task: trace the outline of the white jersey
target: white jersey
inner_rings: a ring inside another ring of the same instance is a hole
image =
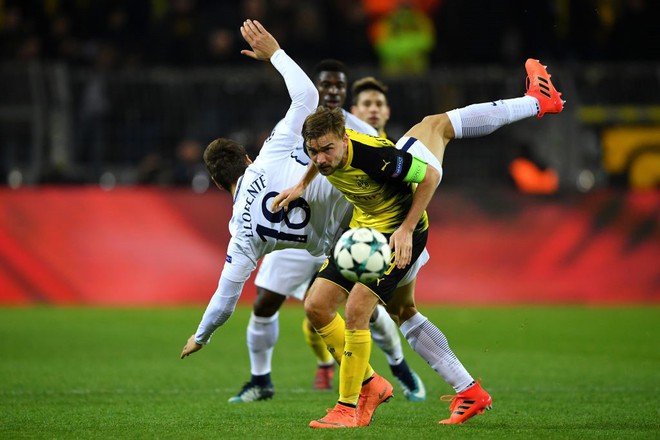
[[[229,244],[223,275],[232,281],[245,282],[261,257],[270,252],[278,249],[293,248],[305,249],[314,256],[324,255],[328,253],[338,230],[346,225],[350,212],[350,204],[324,179],[313,179],[300,198],[291,203],[287,211],[272,212],[269,207],[275,197],[283,190],[293,186],[301,180],[307,168],[289,157],[290,148],[283,157],[275,148],[271,149],[269,144],[286,145],[280,142],[288,136],[275,132],[266,143],[257,160],[248,167],[243,177],[239,180],[234,200],[232,219],[229,226],[232,237]]]
[[[264,144],[256,160],[249,166],[238,182],[234,196],[232,217],[229,226],[231,235],[225,263],[216,292],[208,306],[196,333],[196,342],[207,343],[214,330],[225,322],[232,314],[245,282],[255,268],[259,259],[273,250],[288,248],[306,249],[311,255],[322,255],[329,252],[338,232],[347,227],[352,208],[347,200],[324,178],[313,179],[300,198],[289,205],[288,211],[271,212],[270,205],[274,197],[280,192],[297,184],[308,168],[291,157],[292,148],[302,141],[301,133],[303,121],[318,106],[318,93],[314,85],[297,64],[280,49],[271,58],[271,62],[283,76],[292,101],[285,117],[276,127]]]

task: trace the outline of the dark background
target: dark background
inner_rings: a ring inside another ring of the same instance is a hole
[[[217,136],[232,137],[244,143],[254,155],[289,103],[282,80],[267,63],[258,63],[239,54],[246,47],[238,28],[246,17],[260,20],[288,53],[308,71],[323,58],[338,58],[350,66],[350,80],[373,74],[388,83],[392,115],[387,134],[396,138],[424,116],[475,103],[523,95],[525,88],[524,60],[533,56],[549,66],[555,84],[568,102],[562,115],[523,121],[485,138],[452,142],[445,159],[445,185],[513,186],[506,167],[514,157],[526,155],[541,167],[557,170],[562,191],[586,191],[603,186],[632,187],[630,172],[638,155],[627,152],[623,167],[608,166],[606,135],[612,129],[634,130],[623,136],[636,142],[637,129],[651,130],[651,143],[645,141],[643,166],[652,168],[657,155],[660,120],[660,41],[659,34],[660,2],[640,0],[545,0],[533,2],[518,0],[396,0],[386,1],[324,0],[222,1],[200,0],[7,0],[0,2],[0,183],[14,187],[52,183],[100,183],[109,188],[119,184],[193,185],[200,192],[209,184],[199,157],[205,145]],[[383,53],[418,54],[403,62],[386,63]],[[654,185],[653,170],[641,175]]]

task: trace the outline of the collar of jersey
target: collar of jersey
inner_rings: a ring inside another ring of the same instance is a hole
[[[353,144],[351,139],[349,137],[348,141],[347,152],[347,159],[346,164],[341,168],[343,169],[347,169],[350,165],[352,163],[353,155]]]
[[[236,187],[233,198],[233,204],[235,203],[241,186],[244,175],[241,175],[237,181]]]

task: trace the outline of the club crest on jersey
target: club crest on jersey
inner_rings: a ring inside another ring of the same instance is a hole
[[[364,176],[358,176],[356,179],[356,184],[358,188],[365,189],[369,187],[370,185],[366,177]]]
[[[226,255],[226,262],[228,263],[232,263],[232,256],[230,255]]]

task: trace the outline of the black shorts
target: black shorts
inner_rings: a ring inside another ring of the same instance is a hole
[[[428,236],[428,229],[422,232],[413,232],[412,243],[412,252],[411,261],[405,268],[401,269],[397,268],[394,264],[394,252],[392,255],[390,266],[391,270],[386,271],[386,275],[369,284],[364,284],[386,305],[391,299],[398,284],[403,278],[411,267],[416,261],[425,248]],[[324,262],[316,277],[326,279],[340,286],[349,293],[355,283],[348,280],[339,272],[334,261],[334,256],[332,255]],[[391,234],[384,234],[388,242]]]

